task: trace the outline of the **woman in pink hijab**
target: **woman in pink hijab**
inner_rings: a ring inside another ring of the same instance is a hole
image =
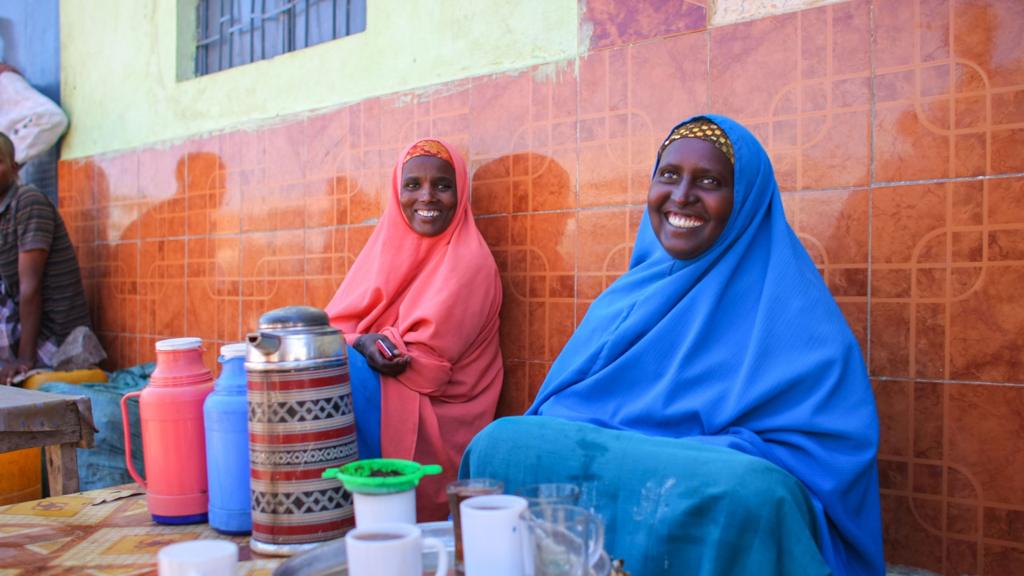
[[[347,341],[361,458],[384,457],[439,464],[445,469],[442,475],[424,477],[416,494],[419,521],[444,520],[448,514],[444,485],[455,479],[462,453],[475,434],[493,420],[504,374],[498,332],[502,292],[497,266],[473,219],[468,196],[468,180],[465,162],[453,148],[435,138],[417,142],[404,151],[393,171],[392,185],[383,217],[326,309],[333,326],[343,331]]]

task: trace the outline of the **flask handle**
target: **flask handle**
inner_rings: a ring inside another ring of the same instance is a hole
[[[127,408],[127,401],[132,397],[139,397],[143,391],[138,391],[127,393],[121,398],[121,409],[123,424],[126,463],[128,471],[131,476],[143,489],[147,489],[146,481],[141,477],[133,465],[131,451],[131,438],[130,421]]]

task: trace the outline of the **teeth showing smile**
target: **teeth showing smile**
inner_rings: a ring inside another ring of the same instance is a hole
[[[426,218],[434,218],[440,215],[440,211],[435,209],[431,210],[418,209],[414,211],[418,216]]]
[[[686,229],[695,228],[704,224],[704,220],[698,217],[679,214],[670,211],[667,215],[668,223],[675,228]]]

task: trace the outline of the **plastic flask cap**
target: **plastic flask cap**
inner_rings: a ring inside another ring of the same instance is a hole
[[[178,351],[198,349],[202,346],[202,342],[201,338],[189,337],[180,338],[161,340],[156,343],[156,351]]]
[[[248,344],[243,342],[239,343],[232,343],[221,346],[219,355],[226,359],[229,358],[245,357],[248,350]]]

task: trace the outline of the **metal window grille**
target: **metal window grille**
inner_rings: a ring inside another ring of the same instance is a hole
[[[198,76],[269,58],[331,40],[364,31],[366,26],[366,0],[197,0],[197,36],[195,72]]]

